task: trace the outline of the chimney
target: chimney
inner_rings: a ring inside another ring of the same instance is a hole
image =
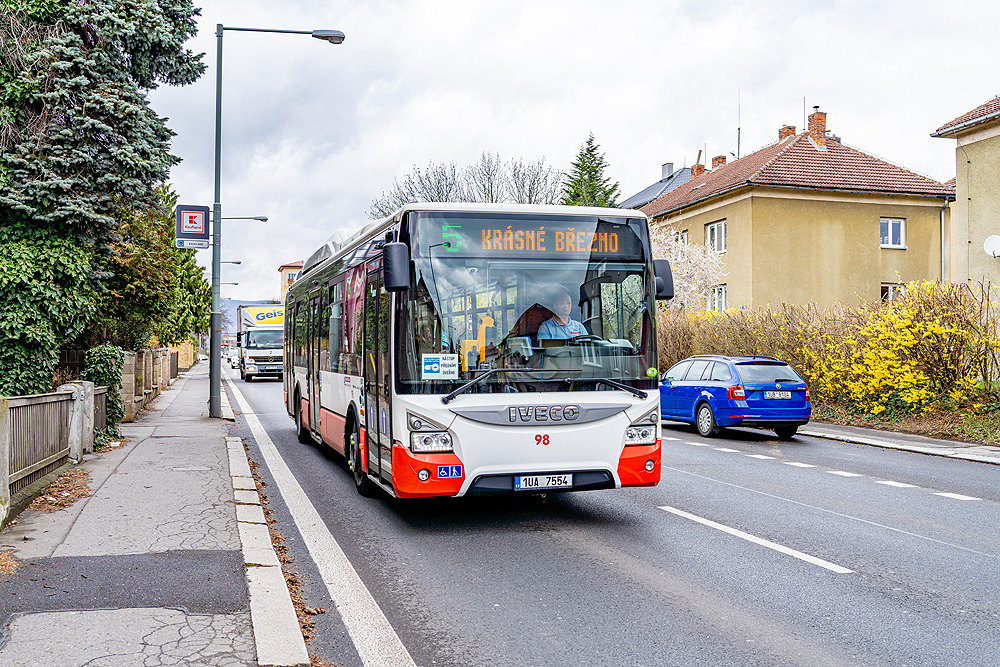
[[[826,112],[820,112],[818,106],[813,106],[814,112],[808,116],[808,129],[809,135],[816,145],[824,148],[826,144]]]
[[[712,158],[712,169],[714,170],[721,166],[725,165],[727,160],[726,155],[719,155]]]
[[[673,163],[669,162],[662,165],[662,173],[661,180],[664,180],[671,176],[674,172],[673,167]]]
[[[705,166],[699,163],[692,166],[691,169],[691,178],[695,178],[705,172]]]
[[[796,126],[785,125],[779,128],[778,139],[779,142],[787,138],[796,134]]]

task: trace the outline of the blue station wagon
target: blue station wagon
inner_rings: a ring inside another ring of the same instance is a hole
[[[774,358],[761,356],[731,357],[712,355],[697,355],[679,362],[661,376],[660,389],[661,417],[665,420],[694,424],[702,436],[711,437],[723,427],[744,426],[774,430],[780,439],[788,439],[794,436],[799,426],[805,425],[811,417],[811,401],[806,383],[789,365]]]

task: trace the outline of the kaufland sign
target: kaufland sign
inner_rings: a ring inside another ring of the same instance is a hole
[[[209,248],[209,208],[205,206],[179,205],[176,208],[176,247],[181,248],[205,249]]]

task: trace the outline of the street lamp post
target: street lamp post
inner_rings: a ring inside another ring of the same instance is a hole
[[[343,32],[336,30],[319,30],[307,31],[251,28],[227,27],[217,23],[217,66],[216,89],[214,198],[213,214],[212,307],[210,323],[210,382],[209,413],[211,418],[221,418],[221,310],[220,287],[221,263],[221,143],[222,115],[222,81],[223,35],[225,30],[236,31],[274,33],[305,34],[335,44],[343,43],[345,37]],[[259,219],[264,216],[260,216],[246,219]]]

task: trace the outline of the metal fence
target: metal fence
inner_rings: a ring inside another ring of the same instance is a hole
[[[57,392],[49,394],[8,398],[8,408],[9,454],[8,458],[10,494],[12,495],[66,463],[69,455],[70,419],[74,401],[72,392]]]

